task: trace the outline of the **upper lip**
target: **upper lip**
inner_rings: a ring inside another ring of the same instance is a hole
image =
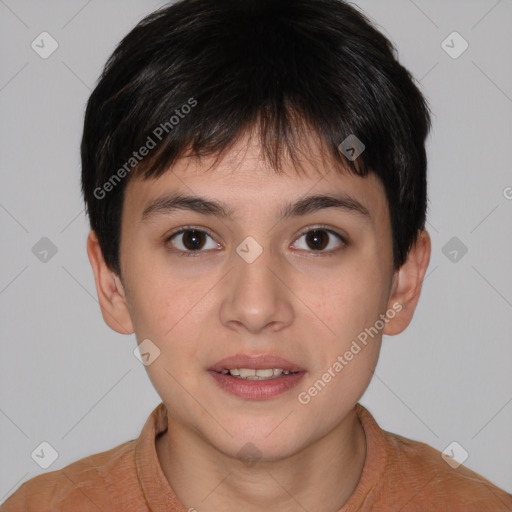
[[[281,357],[269,354],[263,355],[238,354],[220,360],[208,369],[218,372],[222,372],[223,370],[247,368],[248,369],[254,369],[277,368],[292,372],[298,372],[305,371],[304,368]]]

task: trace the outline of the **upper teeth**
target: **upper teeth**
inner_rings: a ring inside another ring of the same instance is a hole
[[[281,374],[289,375],[290,371],[278,368],[260,369],[250,369],[243,368],[239,369],[225,369],[220,373],[229,374],[239,377],[244,378],[249,378],[253,377],[258,378],[258,377],[269,378],[282,375]]]

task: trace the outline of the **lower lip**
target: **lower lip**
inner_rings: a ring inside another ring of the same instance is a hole
[[[303,377],[306,372],[303,371],[266,380],[243,380],[230,375],[217,372],[209,369],[208,372],[215,380],[220,387],[233,394],[240,397],[250,399],[267,399],[281,394],[294,387]]]

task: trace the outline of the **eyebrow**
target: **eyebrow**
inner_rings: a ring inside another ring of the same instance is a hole
[[[197,196],[192,196],[174,193],[158,197],[147,205],[142,214],[142,221],[146,221],[154,216],[170,214],[178,210],[192,211],[200,214],[216,216],[222,219],[228,219],[233,217],[233,210],[222,203]],[[282,220],[293,217],[302,216],[329,208],[334,208],[351,213],[355,213],[369,220],[371,216],[367,208],[354,198],[346,194],[339,194],[335,195],[314,195],[308,196],[286,205],[279,211],[279,219]]]

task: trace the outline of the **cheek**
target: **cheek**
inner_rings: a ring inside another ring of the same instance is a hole
[[[132,281],[133,294],[130,300],[135,329],[138,335],[145,337],[153,337],[163,343],[174,337],[174,333],[182,329],[184,325],[201,324],[202,306],[201,302],[210,285],[205,280],[184,278],[174,274],[170,276],[154,267],[150,272],[137,272]]]
[[[315,301],[312,310],[319,312],[326,323],[340,340],[352,336],[356,336],[361,329],[373,324],[381,311],[386,305],[385,296],[382,292],[382,283],[375,275],[369,275],[367,270],[359,272],[355,270],[339,279],[332,279],[328,285],[315,291]]]

